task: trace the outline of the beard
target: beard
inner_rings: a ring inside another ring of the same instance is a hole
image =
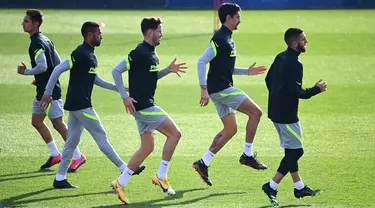
[[[160,45],[160,43],[161,37],[158,37],[153,40],[155,41],[153,41],[155,46]]]
[[[101,41],[99,38],[98,40],[94,40],[92,41],[92,45],[97,46],[95,47],[100,46],[101,42]]]
[[[306,47],[303,45],[298,44],[297,49],[299,51],[302,53],[306,52]]]

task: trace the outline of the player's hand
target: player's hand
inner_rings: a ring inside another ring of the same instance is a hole
[[[208,92],[206,87],[202,88],[201,89],[201,96],[200,103],[201,107],[206,106],[209,102],[210,98],[209,97]]]
[[[323,92],[327,90],[327,82],[322,80],[321,78],[315,85],[315,86],[319,87],[321,92]]]
[[[21,64],[18,65],[17,70],[18,73],[24,75],[24,73],[26,69],[26,66],[22,61]]]
[[[263,74],[267,69],[267,67],[265,66],[255,66],[256,62],[254,62],[249,68],[248,72],[248,76]]]
[[[134,115],[135,111],[136,111],[134,106],[133,103],[137,103],[137,101],[130,97],[126,97],[128,98],[124,98],[123,101],[124,104],[126,109],[126,112],[132,115]]]
[[[46,110],[48,107],[51,102],[52,104],[52,97],[47,95],[43,95],[43,96],[40,101],[39,106],[42,110]]]
[[[184,70],[180,70],[183,69],[187,69],[186,63],[185,62],[177,64],[175,63],[177,58],[174,58],[174,59],[169,66],[169,72],[171,72],[175,73],[180,77],[181,77],[179,73],[179,72],[186,73],[186,71]]]

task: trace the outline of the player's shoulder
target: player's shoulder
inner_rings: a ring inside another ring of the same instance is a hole
[[[134,50],[131,51],[130,54],[132,57],[146,56],[148,51],[146,46],[144,45],[146,44],[140,43],[139,43]]]
[[[41,45],[44,46],[48,43],[52,43],[52,41],[47,37],[41,33],[38,33],[36,36],[31,39],[31,44],[37,45]]]
[[[221,30],[216,31],[212,38],[212,40],[218,41],[223,40],[225,40],[226,36],[224,32],[220,29]]]
[[[83,58],[86,56],[87,56],[86,50],[85,49],[83,45],[78,45],[76,49],[72,51],[71,56],[72,56],[76,59]]]

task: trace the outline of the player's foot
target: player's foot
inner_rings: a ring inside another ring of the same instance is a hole
[[[248,156],[244,153],[243,153],[240,158],[239,162],[243,165],[245,165],[258,170],[262,170],[267,169],[267,166],[264,164],[260,162],[256,159],[256,155],[252,156]]]
[[[49,168],[58,163],[61,161],[62,157],[61,152],[60,154],[54,157],[53,156],[49,156],[49,157],[45,164],[43,164],[40,168],[40,169],[44,169]]]
[[[75,186],[68,182],[67,179],[61,180],[63,181],[58,181],[55,179],[53,183],[53,187],[57,189],[73,188],[80,188],[77,186]]]
[[[121,201],[125,204],[129,204],[129,202],[127,198],[126,197],[125,190],[125,186],[120,185],[118,181],[118,179],[117,179],[113,181],[112,182],[110,186],[115,190],[115,191],[117,195],[120,200]]]
[[[305,187],[303,189],[299,190],[298,189],[294,189],[294,196],[297,198],[302,198],[306,196],[315,196],[321,192],[321,190],[317,189],[313,189],[309,187],[306,184]]]
[[[270,186],[269,182],[267,183],[265,183],[262,187],[262,189],[264,192],[268,197],[273,206],[277,206],[279,205],[276,198],[277,192],[277,190],[272,189]]]
[[[202,159],[199,160],[193,163],[193,168],[197,171],[201,178],[207,185],[212,186],[212,182],[210,180],[208,176],[208,166],[206,166],[202,160]]]
[[[132,175],[139,175],[142,171],[143,173],[143,170],[147,167],[145,166],[141,166],[137,168]]]
[[[157,185],[164,191],[162,192],[167,192],[168,194],[173,195],[175,194],[175,191],[174,191],[169,183],[167,176],[166,178],[162,180],[157,177],[159,176],[153,176],[152,178],[152,182],[156,185]]]
[[[73,159],[68,170],[68,172],[76,172],[78,168],[86,162],[86,157],[82,154],[80,158],[76,160]]]

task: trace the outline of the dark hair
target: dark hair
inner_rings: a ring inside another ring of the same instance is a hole
[[[284,36],[284,40],[289,47],[291,45],[293,41],[298,41],[300,38],[300,33],[301,35],[304,31],[300,28],[288,28],[286,31]]]
[[[95,32],[95,29],[98,28],[99,28],[99,24],[93,21],[88,21],[84,23],[81,28],[81,33],[84,38],[86,38],[89,32]]]
[[[232,18],[236,13],[241,11],[241,9],[239,5],[234,3],[223,3],[219,8],[218,13],[220,21],[222,24],[225,23],[227,15],[230,15]]]
[[[141,30],[143,35],[147,34],[146,33],[149,29],[156,30],[161,23],[162,25],[162,22],[160,18],[143,18],[142,22],[141,23]]]
[[[38,22],[40,27],[41,23],[42,25],[43,19],[43,14],[40,10],[34,9],[29,9],[26,11],[26,15],[28,15],[32,21],[33,22]]]

